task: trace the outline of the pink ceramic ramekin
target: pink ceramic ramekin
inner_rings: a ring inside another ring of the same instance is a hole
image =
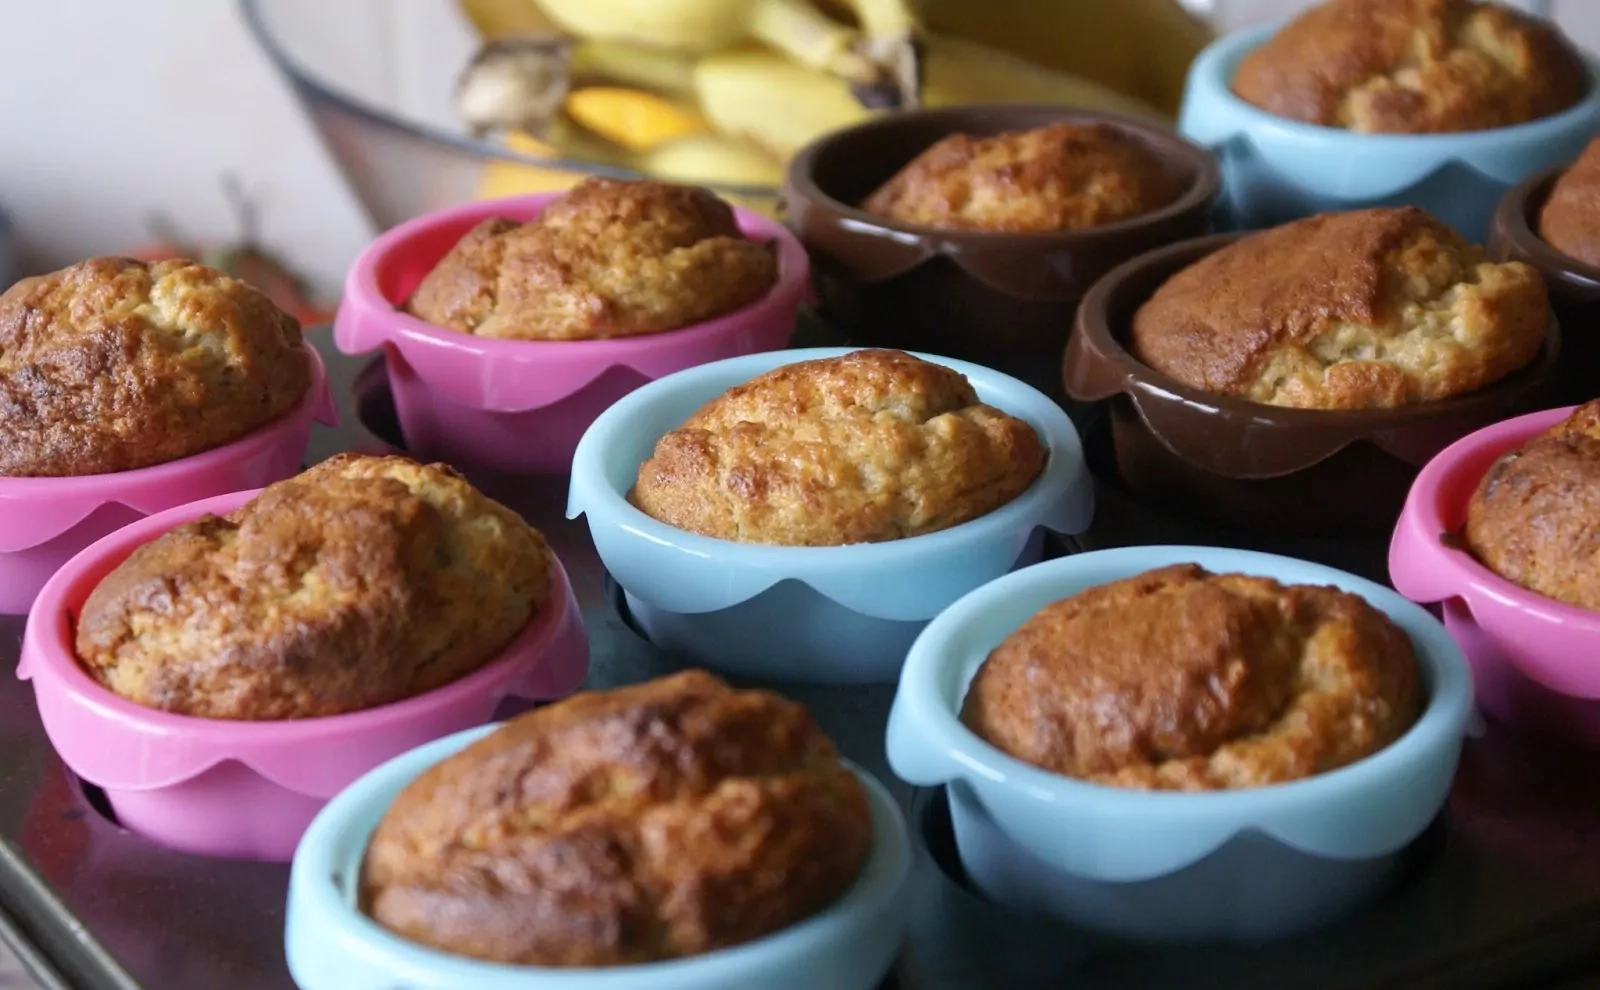
[[[575,691],[588,674],[588,640],[564,569],[555,560],[552,593],[540,612],[498,657],[465,677],[425,694],[368,710],[335,716],[268,722],[211,719],[165,713],[119,697],[88,676],[75,657],[73,619],[94,587],[137,547],[176,526],[207,513],[226,514],[258,494],[245,491],[199,501],[150,516],[101,539],[69,561],[42,589],[28,618],[18,677],[32,681],[45,731],[65,764],[82,779],[101,788],[121,824],[148,839],[188,852],[233,858],[289,861],[304,829],[322,806],[343,787],[377,765],[426,742],[491,721],[498,705],[510,696],[542,701]]]
[[[809,264],[800,243],[781,225],[750,211],[735,209],[741,229],[749,238],[777,243],[779,280],[764,298],[732,314],[677,330],[608,340],[536,341],[489,339],[436,327],[398,309],[435,264],[477,223],[492,216],[531,222],[559,192],[477,202],[423,216],[392,229],[371,243],[351,268],[335,323],[335,340],[343,352],[354,354],[384,349],[398,417],[412,456],[514,474],[565,474],[584,429],[611,403],[644,383],[698,364],[785,347],[793,331],[798,308],[809,288]]]
[[[1495,460],[1571,414],[1571,407],[1517,417],[1472,433],[1439,453],[1419,474],[1410,492],[1391,543],[1389,565],[1394,588],[1420,603],[1442,603],[1445,625],[1469,659],[1481,708],[1497,719],[1538,732],[1554,734],[1600,746],[1600,613],[1559,602],[1518,586],[1484,567],[1464,548],[1459,539],[1472,493]]]
[[[336,426],[337,414],[320,356],[306,343],[313,378],[303,401],[293,411],[237,440],[199,454],[155,466],[111,474],[58,478],[0,477],[0,614],[25,615],[43,584],[73,555],[98,539],[145,516],[203,498],[264,486],[300,472],[313,421]]]

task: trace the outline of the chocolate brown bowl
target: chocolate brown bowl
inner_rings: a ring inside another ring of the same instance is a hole
[[[1059,399],[1059,364],[1077,303],[1102,274],[1149,249],[1207,232],[1221,178],[1214,156],[1161,125],[1129,117],[1045,105],[984,105],[891,113],[822,137],[802,150],[790,163],[784,192],[789,222],[812,258],[814,283],[823,315],[854,343],[930,352],[982,364],[1019,378]],[[932,143],[958,131],[983,137],[1064,122],[1109,124],[1136,138],[1186,181],[1186,191],[1166,207],[1128,220],[1083,230],[1052,232],[1002,232],[946,229],[891,221],[856,206]]]
[[[1181,383],[1140,362],[1126,347],[1135,310],[1171,275],[1244,235],[1234,233],[1197,238],[1153,251],[1113,269],[1084,296],[1062,369],[1066,394],[1081,402],[1107,402],[1116,473],[1134,497],[1201,521],[1244,531],[1320,537],[1354,536],[1392,529],[1414,476],[1437,451],[1479,428],[1547,403],[1561,340],[1557,321],[1550,322],[1543,351],[1529,365],[1478,391],[1453,398],[1392,409],[1343,411],[1279,407],[1211,393]]]
[[[1534,173],[1511,187],[1500,200],[1492,221],[1487,248],[1493,261],[1520,260],[1538,270],[1548,286],[1553,310],[1563,330],[1562,354],[1555,378],[1551,405],[1575,405],[1600,397],[1600,302],[1600,270],[1550,245],[1538,232],[1539,216],[1553,187],[1567,166],[1563,166]]]

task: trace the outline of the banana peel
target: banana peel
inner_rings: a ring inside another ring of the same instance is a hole
[[[1175,116],[1191,61],[1215,37],[1212,29],[1173,0],[920,0],[920,12],[926,27],[940,34],[962,38],[1017,55],[1042,67],[1083,77],[1138,99]]]
[[[695,108],[677,103],[650,92],[618,86],[593,86],[570,92],[564,102],[565,113],[578,125],[630,152],[643,152],[684,137],[709,132],[709,123]]]
[[[695,81],[701,107],[717,131],[747,139],[783,161],[819,136],[868,118],[872,112],[862,107],[841,80],[795,63],[772,51],[752,48],[710,55],[696,64]],[[924,101],[929,107],[1002,102],[1033,102],[1111,111],[1154,120],[1167,119],[1158,108],[1089,80],[1045,70],[1008,53],[961,39],[930,34],[926,39]]]

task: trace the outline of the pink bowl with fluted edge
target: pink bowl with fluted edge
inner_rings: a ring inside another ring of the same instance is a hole
[[[0,477],[0,614],[24,615],[46,581],[77,552],[104,536],[145,516],[206,497],[261,487],[300,472],[313,422],[337,425],[337,414],[321,359],[308,342],[312,379],[304,398],[295,409],[239,439],[198,454],[146,468],[108,474],[72,477]]]
[[[1391,542],[1389,565],[1393,587],[1417,603],[1441,603],[1446,627],[1469,658],[1481,707],[1495,718],[1539,733],[1552,733],[1592,745],[1600,745],[1600,613],[1556,601],[1508,581],[1479,563],[1459,541],[1469,502],[1481,479],[1500,455],[1518,447],[1573,413],[1570,407],[1517,417],[1472,433],[1442,451],[1421,471],[1411,490]]]
[[[376,708],[334,716],[266,722],[211,719],[161,712],[119,697],[89,676],[75,658],[73,618],[97,584],[139,546],[176,526],[207,513],[224,515],[258,494],[245,491],[199,501],[150,516],[101,539],[70,560],[41,590],[28,619],[17,677],[32,681],[44,729],[63,762],[82,779],[101,788],[122,826],[153,841],[188,852],[229,858],[288,861],[309,821],[339,790],[372,768],[423,743],[491,721],[500,702],[512,697],[538,701],[562,697],[578,688],[588,674],[588,640],[567,575],[554,557],[551,595],[533,619],[501,653],[478,670],[433,691]]]
[[[779,279],[765,297],[731,314],[676,330],[605,340],[530,341],[483,338],[434,326],[398,309],[424,277],[475,224],[494,216],[531,222],[560,192],[477,202],[429,214],[393,228],[369,244],[350,270],[334,326],[336,344],[347,354],[384,350],[397,413],[409,452],[420,458],[514,474],[565,474],[581,434],[601,411],[642,384],[698,364],[785,347],[794,330],[798,309],[809,288],[809,262],[800,244],[780,223],[736,207],[737,222],[747,237],[777,244]]]

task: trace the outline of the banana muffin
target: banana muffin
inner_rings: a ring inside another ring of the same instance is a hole
[[[312,379],[299,324],[253,286],[186,259],[147,262],[121,257],[96,257],[46,275],[22,279],[0,295],[0,477],[58,477],[109,474],[174,461],[229,443],[288,413],[303,401]]]
[[[1555,26],[1503,5],[1472,0],[1329,0],[1306,11],[1241,60],[1231,86],[1238,97],[1276,115],[1308,123],[1363,132],[1427,133],[1484,130],[1524,123],[1563,111],[1583,99],[1591,82],[1581,59]]]
[[[589,178],[549,204],[533,223],[491,218],[478,223],[425,277],[405,305],[407,312],[436,326],[484,337],[532,340],[567,340],[623,337],[676,329],[731,313],[764,297],[779,278],[774,245],[747,240],[730,206],[705,189],[657,182]]]
[[[1600,138],[1592,139],[1578,160],[1563,173],[1553,186],[1539,216],[1539,234],[1548,244],[1581,262],[1594,267],[1600,267]]]
[[[268,488],[226,517],[205,516],[176,528],[138,548],[94,588],[77,617],[76,652],[86,670],[111,691],[142,705],[185,715],[238,720],[275,720],[333,715],[382,705],[431,690],[480,668],[517,635],[549,595],[552,564],[543,537],[509,509],[485,497],[444,465],[423,466],[403,457],[343,454]]]
[[[658,441],[651,457],[640,466],[630,501],[651,517],[693,533],[740,542],[800,546],[826,546],[888,541],[941,530],[984,515],[1019,496],[1043,470],[1046,454],[1039,437],[1027,423],[982,403],[964,374],[894,350],[861,350],[842,356],[788,364],[726,391]]]
[[[1472,554],[1484,565],[1506,579],[1547,597],[1588,609],[1600,610],[1600,400],[1579,407],[1572,415],[1496,461],[1482,479],[1469,504],[1464,539]]]
[[[626,688],[581,694],[522,716],[423,773],[398,796],[375,830],[366,854],[360,894],[361,909],[396,934],[437,949],[503,963],[553,967],[629,965],[696,955],[766,936],[817,913],[854,884],[871,849],[872,829],[865,790],[800,704],[766,691],[737,691],[705,672],[691,671]]]
[[[1173,275],[1137,310],[1132,323],[1132,350],[1145,364],[1191,387],[1271,405],[1337,410],[1389,408],[1470,393],[1526,366],[1540,353],[1551,316],[1545,284],[1534,268],[1519,262],[1489,263],[1480,249],[1416,206],[1322,214],[1243,237]]]
[[[1014,757],[1058,774],[1101,784],[1139,789],[1214,790],[1248,788],[1296,780],[1342,767],[1382,749],[1405,733],[1421,713],[1418,665],[1409,639],[1389,618],[1359,597],[1331,587],[1281,584],[1265,577],[1212,573],[1194,564],[1179,564],[1094,587],[1044,607],[989,654],[968,689],[961,718],[977,735]]]
[[[1168,205],[1184,191],[1181,181],[1152,150],[1118,128],[1106,124],[1061,122],[1035,129],[981,137],[958,133],[941,139],[911,161],[866,200],[864,210],[898,222],[944,228],[1019,232],[1079,230],[1129,219]]]

